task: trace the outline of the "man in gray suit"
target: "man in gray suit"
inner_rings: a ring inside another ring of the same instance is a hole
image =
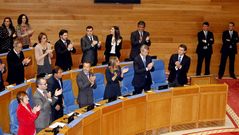
[[[83,54],[82,59],[81,63],[82,62],[83,64],[86,60],[87,61],[91,63],[91,66],[96,66],[98,61],[97,54],[98,56],[97,51],[100,47],[101,42],[99,41],[97,36],[95,35],[93,35],[93,27],[91,26],[87,26],[86,29],[86,34],[85,36],[81,38],[81,46]]]
[[[50,125],[51,119],[51,105],[55,103],[57,100],[57,96],[62,94],[62,89],[56,90],[54,94],[54,97],[51,97],[51,92],[47,92],[47,83],[45,79],[43,78],[38,78],[36,82],[37,84],[37,89],[35,93],[34,94],[33,99],[35,104],[41,106],[40,114],[36,121],[35,120],[36,131],[38,132]]]
[[[94,103],[93,98],[93,89],[95,89],[97,87],[95,82],[96,78],[93,73],[90,72],[90,62],[84,62],[83,65],[83,70],[78,73],[76,80],[77,78],[78,92],[78,100],[79,108],[89,105],[92,105]]]

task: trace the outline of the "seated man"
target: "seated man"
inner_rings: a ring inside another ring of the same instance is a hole
[[[190,66],[190,57],[189,57],[186,55],[187,47],[186,45],[182,44],[178,46],[178,53],[172,55],[169,61],[169,64],[168,69],[170,73],[168,78],[169,86],[170,87],[182,86],[188,82],[187,78],[187,74]]]

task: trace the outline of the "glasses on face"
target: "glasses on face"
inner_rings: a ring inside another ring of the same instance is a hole
[[[43,85],[47,86],[49,84],[45,83],[40,85]]]

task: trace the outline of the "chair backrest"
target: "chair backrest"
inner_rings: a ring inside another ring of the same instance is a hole
[[[33,108],[35,105],[34,101],[33,100],[32,87],[28,87],[26,91],[27,94],[29,98],[29,102],[31,107]]]
[[[75,103],[75,99],[72,88],[72,81],[70,80],[63,80],[63,90],[64,102],[66,106],[74,105]]]
[[[95,103],[100,101],[103,100],[104,93],[105,89],[104,79],[104,75],[101,73],[96,73],[95,76],[96,76],[96,80],[97,88],[95,89],[93,89],[93,93],[94,101]]]
[[[3,135],[3,132],[1,126],[0,129],[0,135]]]
[[[134,69],[132,65],[128,65],[130,66],[126,66],[121,69],[126,68],[128,68],[129,69],[127,73],[124,74],[124,78],[121,83],[122,83],[122,85],[121,92],[123,96],[129,94],[131,94],[133,92],[134,88],[132,84],[132,82],[134,74]]]
[[[154,72],[151,72],[152,78],[153,83],[165,83],[166,81],[166,76],[165,72],[164,63],[162,60],[155,60],[154,63]]]
[[[18,129],[18,125],[17,114],[16,115],[17,111],[18,103],[16,99],[15,99],[11,101],[9,107],[10,122],[10,132],[13,134],[17,134]]]

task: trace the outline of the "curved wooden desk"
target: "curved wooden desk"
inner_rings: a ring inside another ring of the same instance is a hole
[[[224,123],[225,122],[227,94],[228,88],[226,84],[209,84],[207,85],[197,85],[161,91],[156,91],[129,97],[109,103],[101,102],[103,105],[94,109],[94,110],[88,112],[84,112],[84,109],[80,109],[75,112],[83,113],[69,124],[68,124],[62,129],[60,129],[60,134],[73,135],[134,135],[161,128],[166,128],[170,131],[179,130],[176,127],[180,125],[191,124],[195,128],[205,126],[205,123],[216,122]],[[66,122],[67,115],[57,120],[61,122]],[[38,135],[49,134],[54,134],[52,133],[47,133],[43,130]]]

